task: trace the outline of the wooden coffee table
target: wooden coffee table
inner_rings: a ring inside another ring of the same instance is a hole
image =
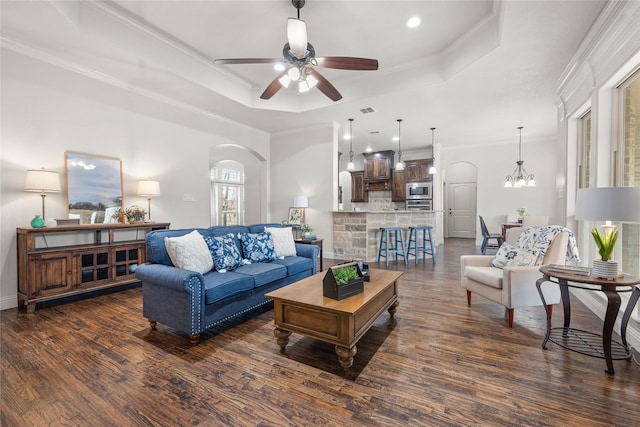
[[[320,273],[264,295],[274,300],[274,322],[276,326],[274,334],[277,338],[277,342],[283,353],[292,332],[334,344],[340,365],[346,370],[353,364],[353,358],[357,352],[356,343],[369,329],[380,315],[386,310],[394,317],[398,303],[398,278],[404,273],[395,271],[370,269],[371,282],[364,282],[364,292],[339,301],[324,297],[322,281],[326,273]]]

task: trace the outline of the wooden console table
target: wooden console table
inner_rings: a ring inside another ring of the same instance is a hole
[[[28,313],[34,312],[37,302],[130,283],[136,282],[135,271],[138,265],[146,261],[145,235],[150,231],[169,228],[169,223],[116,224],[107,223],[56,227],[36,229],[32,228],[17,228],[18,290],[18,307],[23,306],[26,301]]]
[[[562,347],[585,355],[605,359],[607,368],[605,372],[611,374],[615,373],[612,360],[627,360],[632,357],[626,340],[626,328],[633,309],[640,295],[640,291],[635,285],[640,284],[640,279],[626,274],[613,280],[600,279],[589,276],[551,271],[549,266],[541,266],[540,271],[544,276],[535,282],[547,314],[547,329],[541,348],[546,349],[546,345],[549,340]],[[570,327],[571,313],[569,287],[591,291],[602,291],[606,296],[608,301],[601,335]],[[564,326],[551,328],[551,313],[545,301],[540,285],[546,282],[559,284],[564,313]],[[620,292],[633,292],[624,314],[621,329],[622,344],[612,340],[612,335],[616,319],[621,303]]]

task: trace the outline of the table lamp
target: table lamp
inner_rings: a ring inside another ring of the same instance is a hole
[[[616,227],[611,221],[622,222],[640,222],[640,187],[599,187],[579,189],[577,193],[575,212],[575,220],[607,221],[602,227],[605,231],[604,239],[610,243],[611,253],[617,237]],[[593,277],[612,279],[618,276],[618,264],[609,257],[609,259],[594,260],[592,271]],[[597,245],[599,245],[597,236],[599,232],[595,228],[592,232]]]
[[[43,168],[39,170],[28,170],[25,178],[24,191],[29,192],[40,192],[42,200],[42,220],[45,221],[45,201],[46,193],[60,192],[61,190],[59,176],[58,172],[48,171]]]
[[[158,181],[150,180],[142,180],[138,182],[138,188],[137,195],[147,197],[148,201],[148,207],[149,221],[151,220],[150,201],[151,197],[155,197],[160,195],[160,189]]]

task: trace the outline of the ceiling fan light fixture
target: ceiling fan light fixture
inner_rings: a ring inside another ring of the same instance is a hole
[[[306,55],[307,49],[307,34],[305,21],[294,18],[288,18],[287,27],[287,36],[289,43],[291,53],[298,58],[302,58]]]
[[[295,67],[291,67],[288,71],[287,74],[291,81],[296,81],[300,78],[301,74],[299,69],[298,68],[294,66]]]
[[[298,82],[298,90],[300,93],[304,93],[310,90],[310,88],[306,80],[302,80]]]
[[[314,76],[310,74],[311,75],[307,75],[306,79],[307,85],[308,83],[309,88],[313,88],[317,85],[318,81]]]
[[[285,88],[288,88],[291,82],[291,78],[286,74],[279,79],[280,84]]]

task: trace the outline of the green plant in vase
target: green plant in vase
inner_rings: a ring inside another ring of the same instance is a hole
[[[617,242],[618,230],[614,230],[608,233],[603,234],[596,228],[594,228],[591,233],[597,246],[600,259],[595,259],[593,262],[592,275],[595,277],[610,279],[615,278],[618,274],[618,266],[617,262],[612,260],[613,252]]]
[[[598,253],[602,261],[609,261],[612,257],[616,242],[617,242],[618,232],[616,229],[607,235],[602,233],[596,228],[594,228],[591,233],[598,249]]]
[[[359,279],[361,277],[358,275],[357,266],[346,266],[348,267],[336,268],[332,269],[337,285],[345,285],[351,281]]]

